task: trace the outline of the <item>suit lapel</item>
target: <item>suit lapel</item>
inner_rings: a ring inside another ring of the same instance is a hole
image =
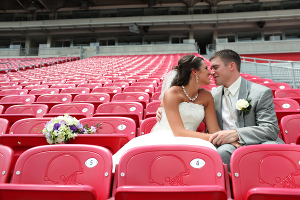
[[[238,101],[240,99],[245,99],[245,101],[248,97],[249,92],[247,83],[247,79],[246,81],[242,76],[241,79],[241,83],[239,91]],[[243,111],[240,115],[238,110],[236,110],[238,125],[238,127],[244,127],[244,115]]]
[[[218,88],[218,91],[216,91],[214,99],[215,100],[214,104],[215,103],[216,114],[218,123],[222,131],[223,127],[222,112],[222,101],[223,89],[224,87],[222,86]]]

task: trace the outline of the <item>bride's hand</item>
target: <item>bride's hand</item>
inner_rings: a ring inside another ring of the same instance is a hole
[[[230,144],[237,148],[242,147],[240,143],[238,142],[233,142]]]
[[[161,121],[162,115],[161,116],[162,112],[161,108],[157,108],[159,109],[156,111],[156,119],[159,123]]]

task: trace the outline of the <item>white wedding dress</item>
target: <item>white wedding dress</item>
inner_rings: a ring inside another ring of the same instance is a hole
[[[202,146],[208,147],[216,150],[215,146],[211,143],[205,140],[197,138],[185,137],[175,137],[172,132],[165,113],[164,108],[162,108],[162,117],[161,121],[156,124],[151,133],[137,137],[131,140],[120,149],[117,153],[113,155],[113,160],[114,166],[119,163],[120,158],[124,152],[135,147],[151,145],[174,144],[182,144]],[[203,119],[205,114],[204,107],[203,105],[195,104],[191,102],[181,102],[179,105],[179,109],[180,115],[184,125],[185,129],[189,130],[196,131],[199,125]]]

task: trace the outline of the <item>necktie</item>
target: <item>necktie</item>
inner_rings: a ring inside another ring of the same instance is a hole
[[[226,104],[228,108],[228,109],[230,112],[230,114],[233,114],[233,110],[230,98],[229,96],[230,92],[226,87],[224,90],[224,92]]]

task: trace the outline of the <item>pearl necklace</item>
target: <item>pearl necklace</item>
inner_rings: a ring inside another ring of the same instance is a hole
[[[183,92],[184,92],[186,96],[186,98],[187,96],[190,101],[195,101],[197,99],[199,92],[198,92],[194,98],[189,97],[189,95],[187,93],[183,85],[182,86]]]

